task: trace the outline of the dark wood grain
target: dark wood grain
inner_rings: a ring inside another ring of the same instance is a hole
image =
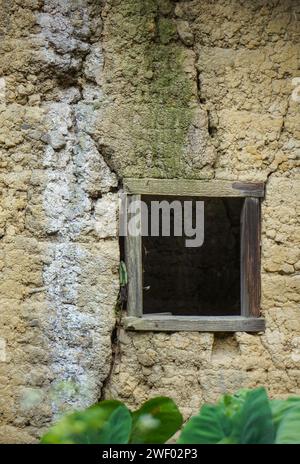
[[[260,313],[260,296],[261,292],[260,275],[260,233],[261,223],[260,212],[260,202],[258,198],[246,198],[243,207],[241,215],[241,315],[247,317],[259,317]]]
[[[128,234],[125,238],[125,258],[127,271],[128,281],[127,308],[129,314],[133,316],[141,317],[143,313],[143,294],[142,271],[142,238],[140,233],[136,236]],[[140,200],[140,195],[127,195],[127,210],[129,207],[131,202]],[[128,212],[128,220],[130,220],[131,216]]]

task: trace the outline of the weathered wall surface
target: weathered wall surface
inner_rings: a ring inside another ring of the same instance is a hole
[[[13,0],[1,3],[1,71],[0,138],[1,160],[1,215],[0,350],[0,442],[29,442],[35,439],[50,420],[69,407],[82,407],[97,401],[101,395],[101,389],[110,369],[111,355],[111,335],[115,322],[115,308],[118,291],[119,250],[116,229],[117,179],[105,162],[93,138],[94,119],[98,116],[93,104],[101,95],[101,85],[103,58],[99,40],[102,27],[100,2]]]
[[[243,1],[234,0],[169,2],[145,2],[150,7],[140,10],[135,0],[125,2],[108,2],[105,11],[104,40],[107,60],[105,70],[107,89],[117,96],[107,114],[113,114],[117,105],[121,108],[118,126],[110,125],[111,131],[102,135],[104,142],[112,148],[112,161],[128,175],[165,177],[182,176],[197,178],[235,179],[267,182],[267,195],[263,205],[262,311],[268,325],[265,334],[250,335],[245,333],[228,334],[174,333],[121,333],[112,376],[106,390],[106,396],[117,396],[136,406],[151,395],[172,395],[187,417],[198,408],[201,402],[215,400],[220,393],[244,387],[266,386],[272,395],[300,394],[299,238],[299,151],[300,103],[293,96],[295,77],[299,76],[300,16],[299,2],[286,0],[282,2],[269,0]],[[155,103],[155,116],[144,108],[153,92]],[[166,64],[174,52],[178,58],[175,77],[172,66]],[[169,115],[173,110],[178,112],[172,121]],[[129,123],[122,119],[123,112],[128,115]],[[156,62],[154,49],[161,56]],[[133,138],[132,129],[140,138]],[[175,127],[175,137],[169,125]],[[123,157],[124,149],[130,155]]]
[[[0,4],[0,168],[1,196],[0,222],[1,242],[0,329],[0,442],[30,442],[61,412],[70,407],[82,407],[104,396],[118,396],[134,406],[153,395],[164,394],[174,397],[187,418],[203,401],[214,400],[222,391],[265,384],[272,395],[300,394],[299,233],[299,168],[296,163],[299,152],[300,103],[295,92],[295,77],[299,77],[300,13],[298,0],[219,0],[215,1],[123,0],[22,0],[9,0]],[[125,333],[121,328],[110,375],[112,356],[111,341],[118,290],[117,193],[124,175],[143,177],[186,177],[204,179],[258,180],[267,182],[267,196],[263,206],[262,310],[267,322],[266,333],[255,335],[241,333],[225,335],[193,333],[155,334]]]

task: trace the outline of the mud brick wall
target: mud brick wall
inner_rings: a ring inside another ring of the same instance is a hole
[[[221,392],[265,384],[273,397],[300,393],[299,230],[299,193],[300,103],[299,93],[300,8],[298,0],[218,0],[214,1],[128,0],[5,0],[0,5],[0,231],[1,239],[0,328],[0,442],[35,442],[44,429],[64,411],[85,406],[105,397],[117,397],[134,406],[154,395],[168,395],[174,398],[186,417],[197,410],[202,402],[215,400]],[[264,334],[162,333],[129,333],[120,328],[118,340],[111,337],[116,321],[116,310],[119,287],[118,269],[119,261],[117,200],[123,176],[168,178],[215,179],[266,182],[266,198],[263,203],[262,272],[262,312],[267,324]]]

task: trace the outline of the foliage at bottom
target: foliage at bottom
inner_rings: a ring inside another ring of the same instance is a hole
[[[181,429],[177,443],[182,444],[300,444],[300,397],[292,397],[285,400],[269,399],[265,388],[261,387],[256,389],[243,389],[232,395],[224,394],[215,405],[207,404],[203,405],[198,414],[190,418],[182,429],[182,416],[173,400],[166,397],[153,398],[146,402],[137,411],[130,411],[125,404],[116,400],[109,400],[103,401],[83,411],[75,412],[64,417],[42,437],[41,443],[54,444],[158,444],[165,443],[177,432]]]

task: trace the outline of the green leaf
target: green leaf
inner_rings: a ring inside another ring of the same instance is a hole
[[[132,414],[133,421],[132,432],[130,439],[130,443],[138,444],[142,443],[149,444],[157,444],[164,443],[182,426],[182,416],[173,400],[166,397],[157,397],[144,403],[141,408],[134,412]]]
[[[222,411],[222,407],[223,408],[225,415],[229,417],[233,417],[234,415],[240,411],[244,404],[248,393],[250,391],[247,389],[241,389],[233,395],[230,395],[226,394],[222,396],[218,403],[218,404],[221,408]]]
[[[225,438],[218,442],[218,444],[238,444],[233,437],[225,437]]]
[[[272,413],[274,425],[275,425],[276,429],[283,418],[286,414],[288,412],[293,408],[296,406],[300,406],[300,398],[298,397],[291,397],[285,400],[270,400],[270,405]]]
[[[198,415],[191,418],[184,428],[180,436],[178,443],[185,444],[191,444],[238,443],[242,444],[251,443],[273,443],[275,434],[269,402],[266,392],[264,388],[260,388],[253,390],[243,390],[232,396],[228,395],[224,395],[217,405],[204,405]]]
[[[232,426],[230,419],[226,415],[223,405],[219,405],[215,406],[211,405],[204,405],[197,416],[192,417],[184,427],[177,443],[182,444],[208,444],[225,443],[225,439],[230,437]]]
[[[278,444],[300,444],[300,406],[298,405],[289,409],[286,413],[282,418],[278,426],[275,443]]]
[[[105,444],[112,443],[108,440],[114,439],[113,443],[128,443],[132,422],[131,415],[127,407],[119,401],[111,400],[107,400],[93,406],[83,411],[73,413],[64,417],[47,432],[42,438],[41,443],[54,444],[98,444],[103,443]]]
[[[104,425],[99,431],[97,438],[97,443],[104,444],[127,444],[129,440],[130,432],[131,434],[132,419],[131,415],[128,409],[123,406],[119,406],[111,415],[107,421]]]
[[[274,443],[275,433],[269,401],[266,390],[262,387],[248,391],[243,405],[239,413],[234,418],[233,436],[237,438],[239,444],[267,444]]]

